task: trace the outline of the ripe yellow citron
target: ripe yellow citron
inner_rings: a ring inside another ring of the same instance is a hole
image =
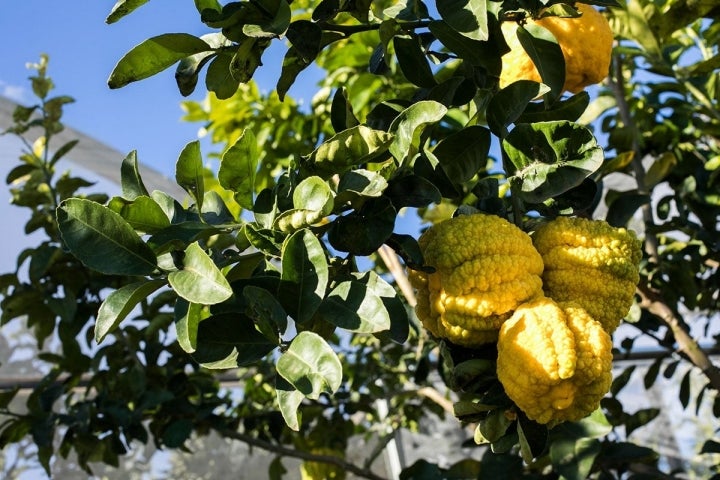
[[[500,325],[509,318],[516,307],[532,298],[543,295],[541,278],[543,263],[528,234],[506,220],[495,215],[476,214],[456,217],[437,224],[426,231],[418,240],[426,264],[436,270],[432,273],[412,269],[408,277],[417,291],[416,313],[421,322],[432,335],[466,347],[475,347],[496,341]]]
[[[599,83],[608,75],[613,41],[613,33],[607,20],[602,14],[589,5],[579,3],[575,6],[583,15],[577,18],[557,17],[546,17],[535,20],[529,20],[527,24],[534,24],[544,27],[554,35],[563,53],[566,73],[564,90],[576,93],[581,91],[589,85]],[[502,27],[503,33],[511,51],[502,57],[502,72],[500,78],[500,88],[519,80],[543,81],[535,65],[518,40],[516,33],[518,26],[517,22],[503,22]]]

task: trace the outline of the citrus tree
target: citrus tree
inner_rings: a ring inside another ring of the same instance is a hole
[[[109,76],[110,89],[174,68],[180,95],[189,95],[203,78],[207,101],[184,103],[188,120],[203,122],[218,151],[203,158],[199,140],[189,141],[177,160],[174,179],[188,193],[185,199],[146,189],[135,151],[121,161],[121,195],[85,194],[86,180],[55,172],[58,163],[76,144],[51,146],[69,97],[54,97],[44,58],[31,78],[38,105],[17,108],[9,133],[25,139],[27,150],[8,177],[15,204],[33,211],[24,231],[44,230],[47,240],[22,252],[16,272],[2,276],[2,324],[23,318],[42,347],[48,338],[57,339],[59,350],[39,356],[49,367],[22,407],[17,407],[17,388],[1,393],[0,445],[32,437],[41,463],[50,473],[54,456],[75,453],[84,469],[94,462],[113,464],[138,441],[175,449],[210,431],[276,454],[267,476],[282,478],[284,457],[302,458],[305,478],[380,477],[371,467],[396,428],[414,428],[428,416],[454,415],[480,453],[450,466],[419,461],[403,470],[402,478],[658,478],[669,475],[651,447],[631,443],[627,436],[659,415],[659,409],[633,409],[619,395],[633,373],[632,367],[611,379],[612,358],[633,357],[637,344],[658,346],[643,380],[648,389],[658,377],[680,375],[677,408],[710,403],[714,416],[720,415],[720,374],[706,351],[714,347],[718,309],[718,130],[718,8],[713,2],[596,0],[583,4],[533,0],[401,1],[194,1],[207,35],[160,34],[129,50]],[[274,41],[287,46],[275,90],[265,95],[251,79]],[[302,108],[287,92],[309,67],[325,73],[309,108]],[[348,461],[348,441],[359,436],[378,440],[360,463]],[[120,0],[109,15],[108,23],[120,21],[147,1]],[[720,453],[720,442],[711,437],[700,440],[702,454]],[[691,392],[690,372],[701,371],[705,385]],[[239,397],[219,385],[228,377],[240,383]]]

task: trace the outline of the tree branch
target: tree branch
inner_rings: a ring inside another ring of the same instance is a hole
[[[331,464],[350,472],[359,477],[371,480],[387,480],[375,474],[368,469],[361,468],[354,464],[348,462],[341,458],[330,455],[319,455],[276,444],[233,430],[219,430],[220,434],[228,438],[240,441],[252,446],[288,457],[296,458],[307,461],[311,461]]]
[[[641,284],[638,286],[637,291],[641,299],[640,306],[661,319],[671,330],[678,345],[678,352],[682,354],[688,358],[692,364],[699,368],[708,379],[712,388],[716,390],[720,391],[720,371],[711,361],[705,351],[702,350],[697,343],[682,326],[682,322],[657,292]]]
[[[386,245],[382,245],[377,252],[394,278],[397,284],[407,301],[408,305],[414,308],[417,303],[413,287],[410,283],[408,278],[394,251]]]

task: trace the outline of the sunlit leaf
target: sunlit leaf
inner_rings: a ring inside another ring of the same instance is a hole
[[[210,305],[222,302],[231,297],[233,292],[227,280],[212,260],[197,242],[193,242],[185,250],[182,269],[171,272],[168,276],[169,283],[179,296],[190,302],[199,304]]]
[[[162,286],[165,285],[165,281],[158,279],[134,283],[126,285],[110,293],[104,300],[99,309],[95,325],[94,334],[95,340],[98,344],[103,341],[107,334],[111,332],[118,327],[121,322],[131,313],[138,303],[146,299],[154,292]]]
[[[325,251],[317,238],[310,230],[304,229],[293,234],[284,244],[282,254],[282,280],[287,283],[284,306],[291,307],[289,312],[298,322],[302,323],[309,320],[315,313],[325,295],[329,277],[328,266]]]
[[[234,198],[244,209],[252,209],[256,173],[260,156],[257,150],[257,141],[251,129],[246,129],[234,144],[229,147],[223,155],[218,173],[218,180],[223,187],[234,192]]]
[[[276,367],[279,374],[307,397],[311,399],[318,399],[322,392],[333,393],[340,387],[342,379],[342,366],[336,354],[323,338],[316,334],[308,331],[304,331],[298,334],[284,353],[278,359]]]
[[[120,88],[132,82],[144,79],[163,71],[184,58],[198,53],[212,49],[206,42],[192,35],[184,33],[170,33],[148,39],[135,47],[122,57],[113,70],[107,83],[111,89]]]

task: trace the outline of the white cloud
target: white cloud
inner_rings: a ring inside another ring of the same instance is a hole
[[[25,88],[21,86],[12,85],[0,80],[0,95],[18,103],[25,103],[27,100],[27,92]]]

